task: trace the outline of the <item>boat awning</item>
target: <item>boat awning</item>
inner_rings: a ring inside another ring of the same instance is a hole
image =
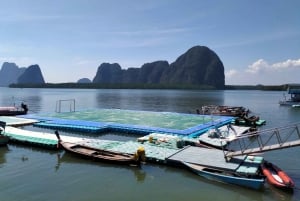
[[[289,89],[288,93],[291,94],[300,94],[300,89]]]

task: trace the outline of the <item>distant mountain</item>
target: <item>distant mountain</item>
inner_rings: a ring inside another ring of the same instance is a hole
[[[0,86],[8,86],[8,85],[13,83],[17,83],[19,76],[24,73],[26,68],[20,68],[14,63],[4,62],[0,71]]]
[[[175,62],[171,64],[169,68],[166,69],[161,77],[161,83],[178,84],[178,83],[185,84],[200,85],[204,85],[213,86],[218,89],[223,89],[225,85],[225,81],[224,68],[223,64],[215,52],[204,46],[195,46],[179,57]]]
[[[106,63],[102,63],[99,67],[95,77],[94,76],[93,83],[118,83],[122,82],[122,70],[120,65],[116,63],[112,64]]]
[[[45,82],[41,71],[39,65],[30,65],[21,76],[19,76],[18,80],[18,84],[44,84]]]
[[[41,84],[45,83],[42,73],[39,66],[38,65],[34,65],[30,66],[27,68],[24,67],[20,68],[14,63],[4,62],[1,68],[0,73],[0,86],[8,86],[11,84]]]
[[[86,78],[82,78],[78,80],[77,83],[91,83],[92,81],[90,79]]]
[[[120,65],[116,63],[112,64],[106,63],[102,63],[98,68],[96,75],[93,80],[93,83],[99,83],[120,84],[124,83],[129,84],[158,84],[177,85],[200,86],[210,86],[217,89],[223,89],[225,85],[224,65],[215,52],[204,46],[195,46],[179,57],[174,63],[170,64],[166,61],[158,61],[144,64],[141,68],[128,68],[127,70],[123,70]]]

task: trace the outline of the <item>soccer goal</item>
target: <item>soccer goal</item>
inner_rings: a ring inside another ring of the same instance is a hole
[[[65,100],[58,100],[56,103],[56,109],[55,111],[59,113],[64,112],[75,112],[75,99],[67,99]]]

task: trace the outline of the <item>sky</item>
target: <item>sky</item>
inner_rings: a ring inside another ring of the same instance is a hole
[[[294,0],[131,0],[8,0],[0,0],[0,66],[5,62],[14,62],[20,67],[27,67],[34,64],[38,64],[47,83],[75,82],[81,78],[93,79],[101,63],[119,63],[124,70],[130,67],[140,67],[144,64],[160,60],[165,60],[171,63],[193,46],[199,45],[206,46],[215,52],[223,63],[225,71],[225,85],[274,85],[292,83],[300,83],[300,0]]]

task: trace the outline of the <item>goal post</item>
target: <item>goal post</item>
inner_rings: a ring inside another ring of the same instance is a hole
[[[58,113],[65,112],[75,112],[75,99],[66,99],[64,100],[58,100],[56,103],[56,107],[55,111]]]

